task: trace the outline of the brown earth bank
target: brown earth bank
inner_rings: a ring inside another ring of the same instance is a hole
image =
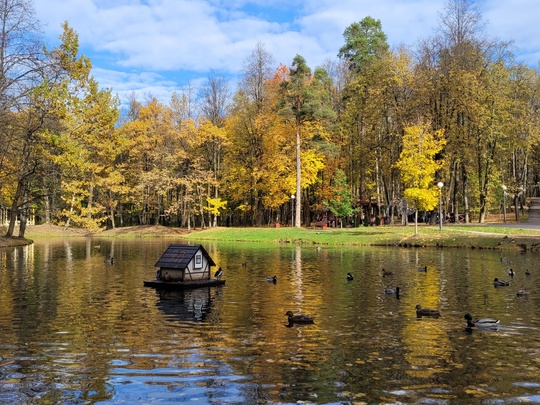
[[[0,247],[23,246],[32,243],[33,239],[45,237],[83,237],[87,236],[98,237],[132,236],[133,237],[171,237],[184,235],[188,233],[187,229],[179,228],[171,228],[159,225],[148,225],[125,227],[112,229],[93,234],[86,230],[77,228],[65,228],[60,226],[49,224],[41,224],[43,225],[28,226],[25,234],[25,238],[7,238],[0,236]],[[7,227],[0,227],[0,235],[6,235]],[[199,231],[191,229],[191,233]],[[17,235],[18,230],[17,228],[14,235]]]

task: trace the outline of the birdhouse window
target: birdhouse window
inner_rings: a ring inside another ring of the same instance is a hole
[[[196,254],[195,259],[195,268],[202,268],[202,254]]]

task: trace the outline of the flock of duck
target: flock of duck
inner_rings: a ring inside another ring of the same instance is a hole
[[[484,318],[474,319],[470,313],[466,313],[464,317],[468,329],[475,327],[478,328],[496,328],[500,321],[499,319],[489,318]],[[310,324],[314,323],[314,317],[301,313],[294,314],[292,311],[288,311],[284,314],[288,317],[289,325],[297,324]],[[417,318],[426,317],[439,318],[441,315],[440,310],[432,308],[425,308],[418,304],[415,308]],[[390,295],[394,295],[399,299],[400,290],[400,286],[393,288],[388,287],[384,289],[384,293]],[[510,282],[498,278],[494,278],[494,287],[510,286]],[[524,288],[517,291],[517,296],[525,296],[530,294],[528,289]],[[393,275],[393,272],[383,269],[381,271],[382,278]],[[347,281],[354,281],[354,276],[349,272],[346,276]],[[427,266],[418,267],[418,272],[428,272]],[[509,277],[513,278],[516,273],[511,268],[508,272]],[[527,268],[523,273],[528,277],[531,273]],[[266,280],[276,282],[276,275],[271,279]]]

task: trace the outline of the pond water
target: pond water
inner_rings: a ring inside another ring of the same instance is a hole
[[[527,402],[540,403],[540,271],[537,253],[522,254],[480,250],[345,247],[335,248],[310,246],[203,243],[217,265],[224,269],[226,286],[165,293],[143,286],[143,281],[154,279],[154,265],[168,245],[182,241],[167,239],[67,239],[38,240],[29,247],[0,250],[0,403],[24,404],[172,404],[184,402],[207,404],[361,404],[394,403],[427,404],[493,404]],[[497,330],[465,329],[464,313],[501,319]],[[304,312],[316,317],[314,324],[288,327],[285,311]],[[415,305],[440,309],[441,318],[416,317]],[[508,287],[494,287],[493,278],[507,279],[510,267],[516,272]],[[384,288],[400,286],[399,298],[384,293]],[[527,287],[531,294],[520,298],[515,293]],[[277,275],[277,284],[266,282],[266,277]],[[115,258],[113,266],[104,262],[110,255]],[[347,282],[346,273],[352,273],[355,279]],[[383,277],[382,268],[394,274]],[[428,272],[417,271],[426,264]]]

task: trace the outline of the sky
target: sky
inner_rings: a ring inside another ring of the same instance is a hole
[[[242,70],[242,64],[259,43],[274,57],[276,67],[282,64],[289,66],[296,54],[302,55],[312,69],[329,59],[336,60],[339,49],[344,43],[343,32],[351,24],[369,16],[380,21],[391,48],[402,44],[414,47],[420,40],[433,36],[447,0],[34,0],[34,8],[49,47],[57,46],[62,24],[65,20],[79,35],[80,53],[90,58],[93,66],[93,75],[102,88],[110,88],[124,104],[133,91],[141,102],[151,95],[163,102],[168,102],[173,92],[181,92],[188,84],[196,88],[207,79],[212,72],[230,78],[232,91]],[[540,0],[477,0],[478,5],[486,25],[486,33],[490,37],[513,42],[518,60],[536,68],[540,59]]]

